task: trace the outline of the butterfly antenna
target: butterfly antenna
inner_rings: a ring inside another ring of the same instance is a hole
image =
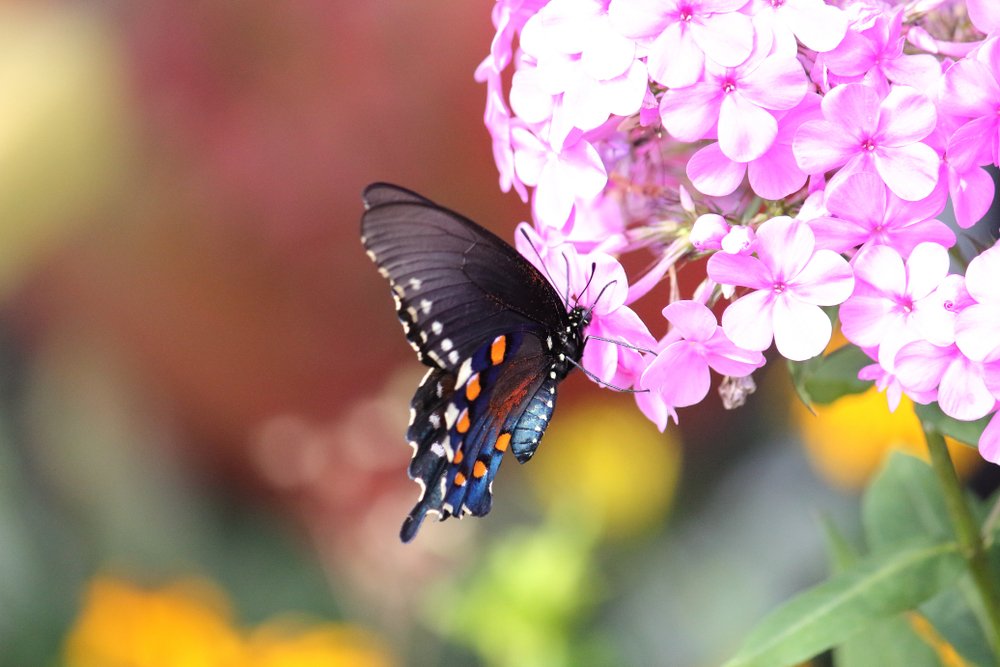
[[[581,293],[586,293],[588,289],[596,274],[596,262],[593,262],[591,267],[592,271],[591,275],[588,279]]]
[[[566,357],[567,362],[568,361],[581,370],[589,377],[598,383],[620,392],[629,393],[647,393],[651,391],[648,389],[638,390],[622,388],[619,387],[604,381],[599,378],[570,357]]]
[[[566,268],[566,294],[567,296],[566,301],[567,306],[568,304],[568,299],[570,292],[570,267],[568,257],[564,251],[562,254]],[[574,297],[577,304],[579,301],[579,297]]]
[[[617,283],[617,280],[612,280],[604,286],[591,306],[584,314],[584,318],[588,317],[596,306],[596,305],[603,294],[610,286]]]
[[[652,350],[635,346],[630,344],[615,340],[596,336],[588,336],[584,339],[584,345],[591,339],[598,340],[614,344],[641,352],[650,353],[657,357],[658,353]]]
[[[548,270],[544,260],[541,256],[539,250],[537,249],[524,229],[521,229],[522,234],[527,241],[538,258],[543,270],[551,285],[555,286],[555,282]],[[568,303],[568,284],[567,289],[566,296],[559,295],[565,303]]]

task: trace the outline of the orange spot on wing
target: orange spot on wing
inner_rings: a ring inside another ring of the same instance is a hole
[[[457,473],[454,482],[455,486],[464,486],[466,480],[465,476],[461,473]]]
[[[506,340],[504,336],[498,336],[491,346],[491,361],[494,366],[502,362],[504,357],[506,345]]]
[[[460,464],[464,457],[464,455],[461,449],[460,449],[455,453],[454,457],[453,462],[455,464]]]
[[[498,438],[495,447],[498,451],[503,452],[507,449],[511,438],[511,433],[502,433]]]
[[[473,472],[474,477],[478,479],[484,476],[487,469],[485,463],[477,460],[474,465]]]
[[[468,381],[466,388],[466,397],[469,402],[474,401],[480,393],[481,389],[479,382],[479,373],[472,375]]]
[[[464,409],[456,425],[456,430],[460,433],[464,434],[468,431],[470,424],[468,413],[468,409]]]

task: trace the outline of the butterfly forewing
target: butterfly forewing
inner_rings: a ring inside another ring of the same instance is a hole
[[[512,248],[493,234],[454,212],[441,208],[408,191],[383,184],[377,184],[366,189],[366,202],[370,207],[362,217],[362,239],[369,254],[390,282],[406,335],[424,364],[455,370],[461,360],[473,354],[483,341],[507,332],[537,329],[563,329],[567,324],[566,309],[558,295],[541,274]]]

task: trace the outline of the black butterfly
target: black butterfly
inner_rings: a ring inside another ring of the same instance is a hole
[[[569,308],[543,275],[507,243],[468,219],[403,188],[378,182],[365,189],[361,233],[367,253],[390,283],[403,330],[422,363],[431,367],[413,396],[407,439],[415,450],[408,474],[421,485],[421,498],[401,526],[402,542],[412,541],[428,511],[438,512],[441,521],[453,515],[485,516],[491,508],[492,481],[508,447],[521,464],[532,458],[554,409],[556,386],[571,372],[582,355],[590,312],[580,305]]]

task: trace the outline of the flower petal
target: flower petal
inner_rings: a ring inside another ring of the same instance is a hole
[[[727,336],[738,346],[747,350],[762,351],[770,346],[773,336],[773,321],[774,297],[773,292],[766,290],[758,290],[742,297],[728,306],[722,316],[722,326]]]
[[[774,281],[772,275],[765,265],[759,259],[744,255],[734,255],[726,253],[716,253],[709,258],[707,269],[709,277],[717,283],[727,285],[737,285],[749,287],[756,289],[771,289]]]
[[[686,340],[702,342],[707,342],[715,332],[718,325],[716,318],[710,309],[698,302],[690,300],[680,300],[665,307],[662,312],[663,316],[675,327]]]
[[[739,162],[748,162],[761,156],[771,147],[777,135],[777,122],[770,113],[751,102],[738,92],[727,94],[722,100],[718,120],[718,129],[719,145],[723,153],[732,160]]]
[[[850,297],[854,288],[854,274],[848,262],[838,254],[830,250],[817,250],[804,268],[788,285],[790,293],[805,303],[822,306],[830,306],[840,304]]]
[[[832,322],[819,306],[803,303],[787,293],[776,300],[774,308],[774,340],[779,353],[787,359],[795,361],[802,361],[820,355],[829,342],[832,334]]]
[[[697,190],[709,196],[724,196],[733,193],[742,181],[747,169],[746,163],[733,161],[724,155],[717,141],[700,149],[689,159],[686,169],[689,178]],[[802,178],[804,184],[805,178],[804,174]]]

